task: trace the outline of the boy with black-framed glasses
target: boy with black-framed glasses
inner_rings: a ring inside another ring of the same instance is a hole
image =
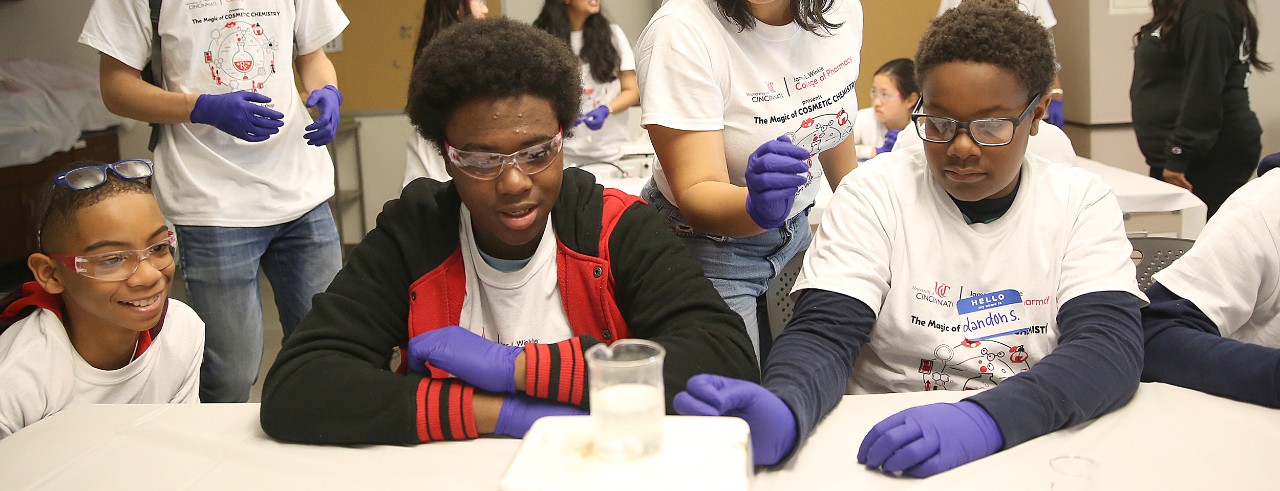
[[[42,198],[39,225],[40,251],[28,257],[28,266],[36,279],[0,301],[0,388],[0,439],[72,405],[104,403],[198,403],[199,368],[203,358],[204,324],[190,307],[168,297],[174,268],[175,241],[150,190],[151,163],[144,160],[126,160],[109,164],[81,162],[51,178]]]
[[[1116,410],[1136,393],[1143,360],[1139,307],[1147,301],[1137,285],[1119,205],[1111,189],[1094,174],[1026,152],[1049,102],[1044,96],[1057,69],[1048,35],[1035,18],[1016,9],[1011,1],[969,0],[937,18],[924,35],[915,57],[923,102],[914,117],[925,143],[878,156],[848,174],[834,194],[795,285],[796,313],[774,344],[761,385],[713,376],[693,377],[674,403],[682,413],[740,416],[750,424],[757,464],[776,464],[792,453],[845,395],[937,390],[976,391],[959,402],[911,407],[883,420],[861,438],[855,461],[878,471],[915,477],[930,476]]]

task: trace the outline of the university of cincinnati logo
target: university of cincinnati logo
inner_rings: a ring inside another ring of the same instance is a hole
[[[915,286],[911,286],[916,299],[949,308],[954,307],[954,301],[946,298],[952,287],[942,282],[935,282],[932,290]]]

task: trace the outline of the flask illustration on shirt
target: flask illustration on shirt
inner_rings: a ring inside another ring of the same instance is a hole
[[[1011,345],[992,340],[974,341],[965,339],[956,345],[939,345],[934,351],[934,358],[930,360],[921,359],[919,369],[922,378],[923,390],[973,390],[994,387],[1002,380],[1030,369],[1029,355],[1024,345]]]
[[[268,78],[275,73],[275,60],[278,48],[273,38],[267,36],[262,24],[237,21],[230,21],[211,32],[211,41],[208,49],[204,54],[204,61],[208,65],[213,83],[229,87],[233,91],[243,90],[259,92],[263,89]]]

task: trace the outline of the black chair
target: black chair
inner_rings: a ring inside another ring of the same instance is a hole
[[[1188,251],[1194,243],[1193,239],[1177,238],[1149,237],[1133,237],[1129,239],[1135,252],[1139,255],[1136,266],[1137,271],[1136,278],[1140,289],[1145,290],[1154,282],[1153,275],[1168,266]]]

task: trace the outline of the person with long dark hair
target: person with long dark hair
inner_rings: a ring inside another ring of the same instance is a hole
[[[583,85],[582,104],[577,123],[590,131],[581,131],[564,142],[564,156],[566,165],[579,166],[602,162],[615,163],[622,157],[622,145],[629,141],[627,109],[639,103],[639,90],[636,78],[634,57],[627,37],[618,25],[610,23],[601,10],[601,0],[547,0],[533,25],[567,42],[580,59]]]
[[[807,247],[811,236],[808,214],[824,178],[833,189],[857,163],[852,135],[857,106],[856,83],[862,39],[863,9],[857,0],[670,0],[656,12],[638,41],[637,64],[641,91],[642,117],[660,164],[641,195],[667,216],[672,228],[702,262],[705,272],[727,303],[742,316],[758,352],[771,339],[757,321],[757,300],[792,257]]]
[[[426,0],[424,4],[423,18],[420,28],[413,59],[415,68],[426,47],[441,31],[465,20],[475,18],[484,18],[488,11],[485,0]],[[415,131],[407,143],[406,162],[402,187],[417,178],[424,177],[441,181],[449,180],[441,150],[432,145]]]
[[[1153,18],[1135,34],[1135,66],[1130,92],[1132,117],[1139,146],[1149,166],[1150,176],[1190,190],[1208,206],[1208,213],[1211,217],[1229,196],[1249,180],[1261,155],[1261,126],[1250,106],[1247,84],[1251,68],[1270,72],[1271,65],[1259,59],[1256,48],[1259,30],[1246,0],[1152,0]]]

